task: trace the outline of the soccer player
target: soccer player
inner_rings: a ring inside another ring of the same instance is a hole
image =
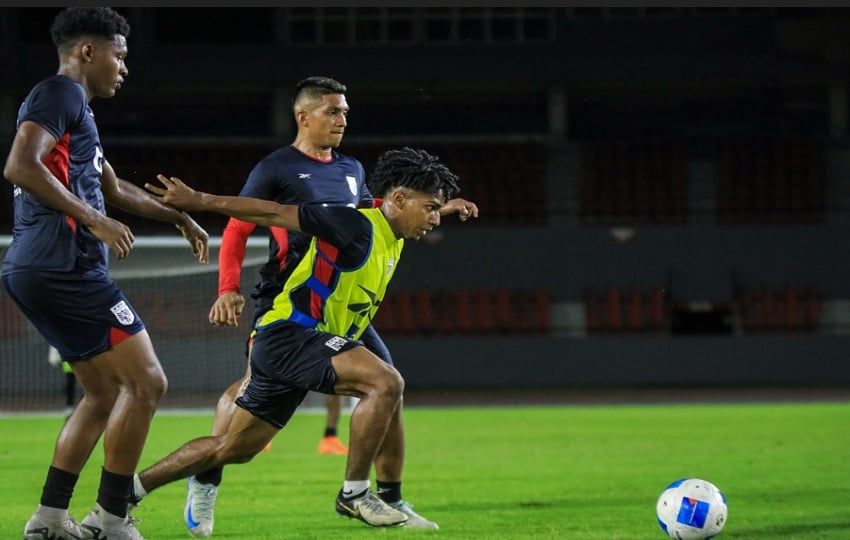
[[[130,253],[135,238],[127,225],[106,216],[105,203],[133,213],[177,225],[202,264],[208,260],[208,235],[189,215],[162,204],[144,190],[118,177],[105,157],[89,101],[114,96],[129,73],[125,61],[130,27],[121,15],[109,8],[69,8],[59,13],[51,25],[51,34],[59,55],[58,73],[34,85],[19,110],[16,132],[3,174],[14,186],[14,237],[3,262],[2,278],[5,289],[29,320],[70,365],[85,394],[59,433],[38,507],[23,529],[24,540],[103,538],[111,540],[142,540],[127,512],[131,483],[157,404],[167,389],[167,381],[141,318],[110,277],[106,266],[109,249],[121,260]],[[78,525],[67,512],[79,474],[103,434],[104,461],[94,510]]]
[[[295,86],[292,103],[297,129],[295,141],[290,145],[276,150],[260,161],[252,171],[240,195],[288,204],[314,204],[371,208],[376,203],[366,184],[363,167],[359,161],[337,152],[347,126],[348,105],[345,94],[347,89],[342,83],[328,77],[308,77]],[[210,323],[217,326],[236,326],[246,301],[239,291],[241,263],[244,259],[246,240],[257,225],[231,217],[224,231],[219,260],[219,295],[209,314]],[[270,310],[285,281],[309,247],[311,237],[303,232],[270,227],[270,260],[260,271],[260,281],[251,293],[255,303],[251,328]],[[437,528],[436,524],[416,514],[401,496],[401,478],[404,459],[403,429],[400,406],[390,426],[390,433],[376,460],[380,496],[408,513],[410,528]],[[222,467],[218,466],[190,477],[183,519],[190,533],[199,537],[211,536],[214,524],[214,506],[222,476]],[[213,436],[224,435],[236,409],[234,402],[243,392],[250,379],[250,362],[244,377],[234,382],[221,396],[217,405],[212,432]],[[346,453],[347,449],[335,435],[340,411],[340,396],[329,394],[326,430],[318,448],[321,453]],[[373,326],[369,323],[360,339],[366,348],[392,366],[390,353]],[[479,211],[475,205],[461,198],[444,207],[444,212],[460,212],[463,220]],[[250,357],[251,337],[246,348]]]
[[[213,211],[265,226],[275,226],[312,235],[309,247],[275,299],[273,306],[257,323],[251,357],[251,378],[243,394],[236,401],[237,408],[225,434],[194,439],[140,473],[133,484],[138,498],[165,484],[219,466],[250,461],[286,424],[309,391],[359,397],[350,422],[350,443],[344,482],[336,498],[336,510],[340,515],[357,518],[372,526],[401,526],[410,520],[407,513],[381,499],[370,488],[369,474],[401,405],[404,382],[398,370],[365,347],[360,339],[377,310],[399,262],[405,238],[420,239],[440,223],[441,209],[458,189],[456,176],[435,157],[424,151],[406,148],[388,151],[380,157],[370,183],[373,192],[382,196],[381,208],[369,209],[316,205],[283,205],[255,198],[218,196],[194,191],[178,179],[158,177],[164,188],[146,184],[145,188],[161,197],[161,201],[184,210]],[[462,218],[469,208],[462,205],[458,209]]]
[[[298,131],[294,142],[269,154],[254,167],[240,195],[291,204],[325,204],[372,207],[374,201],[365,183],[365,174],[361,162],[334,151],[340,145],[347,123],[348,105],[345,98],[346,86],[336,80],[325,77],[308,77],[295,86],[292,103]],[[231,218],[224,230],[219,257],[219,295],[210,311],[209,320],[214,326],[236,326],[245,304],[244,296],[240,292],[240,277],[247,239],[255,228],[255,224]],[[270,309],[286,278],[309,244],[308,235],[277,228],[269,228],[269,260],[260,271],[260,278],[251,295],[255,300],[251,329],[262,315]],[[318,453],[345,455],[348,449],[337,435],[341,406],[340,396],[330,395],[326,397],[326,426],[318,447]],[[213,424],[212,435],[224,433],[234,410],[234,401],[242,392],[250,377],[249,364],[244,376],[231,384],[219,399]],[[187,506],[194,497],[214,499],[222,474],[221,468],[197,475],[189,482],[189,493]],[[187,513],[187,527],[203,535],[206,528],[212,528],[212,518],[204,515],[205,505],[200,501],[194,507],[196,516]],[[250,357],[250,337],[246,355]]]

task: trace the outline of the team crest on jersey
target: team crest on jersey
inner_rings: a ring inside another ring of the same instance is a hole
[[[135,320],[135,315],[131,309],[128,306],[125,301],[122,300],[110,308],[110,310],[121,324],[126,326],[132,324]]]
[[[339,336],[334,336],[326,342],[325,345],[330,348],[336,351],[340,351],[344,345],[349,341]]]
[[[348,184],[351,193],[356,196],[357,194],[357,180],[355,176],[347,175],[346,176],[346,180]]]

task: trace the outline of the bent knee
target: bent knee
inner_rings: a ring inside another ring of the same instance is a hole
[[[399,372],[393,368],[389,368],[380,379],[378,389],[382,393],[393,397],[400,400],[404,390],[405,382],[403,378]]]
[[[154,372],[147,373],[146,376],[135,379],[130,385],[126,385],[126,390],[132,395],[134,399],[145,401],[154,406],[161,400],[167,391],[168,383],[166,376],[161,370],[154,370]]]

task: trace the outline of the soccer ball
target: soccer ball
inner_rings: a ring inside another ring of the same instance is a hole
[[[679,540],[705,540],[713,538],[721,532],[727,520],[727,506],[725,496],[713,483],[697,478],[683,478],[672,483],[664,489],[657,502],[656,513],[659,525],[669,537]]]

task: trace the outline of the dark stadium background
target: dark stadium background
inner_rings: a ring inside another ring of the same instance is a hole
[[[530,390],[551,391],[614,388],[790,388],[810,392],[850,387],[850,278],[850,140],[848,136],[848,87],[850,83],[850,8],[796,7],[470,7],[282,8],[117,8],[131,23],[129,77],[115,98],[92,102],[107,157],[121,176],[142,185],[158,172],[182,177],[197,188],[235,195],[256,160],[294,137],[288,94],[297,80],[310,75],[329,75],[349,85],[350,123],[340,151],[360,159],[370,171],[380,151],[403,145],[420,146],[441,156],[462,178],[463,196],[480,204],[481,218],[465,225],[449,218],[431,242],[408,246],[396,280],[377,321],[411,389]],[[47,30],[57,8],[0,8],[0,57],[6,75],[0,82],[0,146],[8,154],[18,104],[34,83],[56,71],[56,57]],[[140,235],[173,235],[173,228],[114,212]],[[1,190],[0,235],[11,235],[11,186]],[[212,234],[219,235],[225,219],[211,215],[197,216]]]

